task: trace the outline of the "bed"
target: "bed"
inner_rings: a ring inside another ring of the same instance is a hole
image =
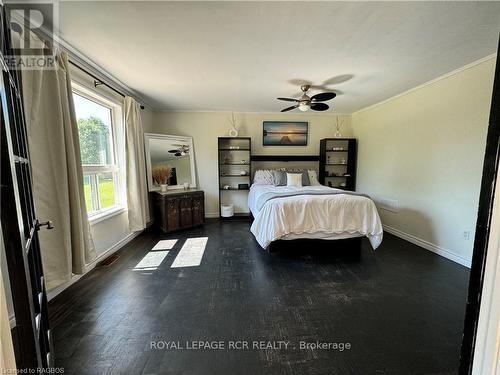
[[[280,240],[309,239],[336,240],[366,236],[369,240],[372,247],[376,249],[382,241],[383,233],[382,225],[374,203],[368,196],[320,185],[299,187],[293,186],[252,185],[248,198],[248,206],[254,216],[251,231],[262,248],[267,248],[274,241]]]

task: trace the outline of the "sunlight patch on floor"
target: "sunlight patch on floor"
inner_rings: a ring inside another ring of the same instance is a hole
[[[160,240],[152,249],[153,251],[160,250],[170,250],[174,247],[178,240],[176,239],[170,239],[168,240]]]
[[[140,262],[134,267],[133,271],[153,271],[157,269],[163,261],[167,255],[169,251],[153,251],[146,254]]]
[[[178,254],[171,266],[173,268],[199,266],[201,262],[206,246],[209,237],[200,237],[198,238],[191,238],[187,239]]]

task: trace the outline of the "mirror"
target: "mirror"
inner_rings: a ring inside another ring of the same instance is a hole
[[[188,186],[192,189],[196,187],[195,167],[193,141],[190,137],[145,133],[145,147],[148,185],[149,191],[155,191],[169,189],[179,189]]]

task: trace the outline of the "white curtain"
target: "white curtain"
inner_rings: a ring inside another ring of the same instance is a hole
[[[51,230],[41,230],[39,233],[42,257],[47,287],[51,289],[71,279],[72,273],[81,274],[85,272],[85,266],[94,260],[96,255],[90,233],[83,187],[83,178],[77,122],[74,108],[68,62],[68,58],[65,52],[61,52],[56,55],[57,66],[56,70],[35,70],[22,72],[23,94],[33,180],[33,189],[36,212],[39,220],[52,220],[55,228]]]
[[[126,148],[126,183],[129,225],[130,231],[137,231],[142,230],[146,227],[149,208],[145,166],[144,135],[142,122],[140,105],[136,102],[134,98],[126,96],[124,100],[125,126]]]

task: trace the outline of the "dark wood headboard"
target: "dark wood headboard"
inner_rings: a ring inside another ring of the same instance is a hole
[[[319,155],[252,155],[251,157],[251,161],[282,161],[286,162],[295,161],[312,161],[312,162],[321,160]]]

